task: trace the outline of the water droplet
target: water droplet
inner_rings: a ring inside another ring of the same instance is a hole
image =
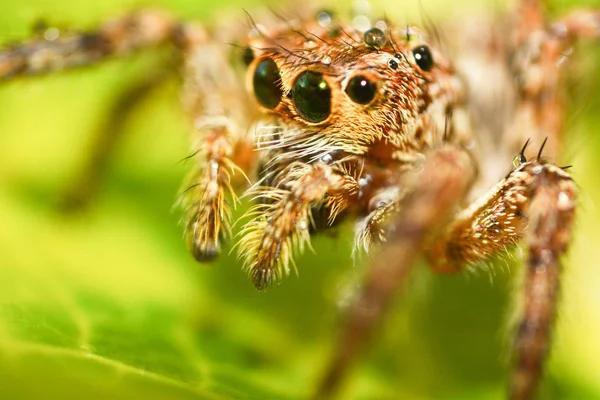
[[[370,20],[367,16],[363,15],[358,15],[353,19],[352,24],[353,28],[359,31],[364,31],[368,30],[371,26],[371,24]]]
[[[383,31],[386,31],[388,27],[386,22],[383,20],[379,20],[375,23],[375,27]]]
[[[317,15],[317,20],[319,25],[323,27],[326,27],[331,24],[332,20],[332,15],[329,11],[323,10],[324,11],[320,11]]]
[[[380,29],[375,27],[370,29],[365,32],[363,38],[365,43],[370,47],[377,49],[382,49],[386,41],[385,33]]]
[[[54,27],[51,27],[45,30],[43,35],[45,40],[50,41],[54,41],[59,38],[60,34],[60,30]]]
[[[356,0],[354,3],[354,13],[358,15],[370,15],[371,11],[371,3],[367,0]]]
[[[317,46],[316,42],[312,40],[309,40],[304,43],[304,47],[307,49],[313,49],[317,47]]]

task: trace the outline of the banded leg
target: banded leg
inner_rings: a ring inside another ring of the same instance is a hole
[[[544,18],[544,9],[542,0],[523,0],[517,10],[516,38],[514,46],[515,52],[510,56],[513,75],[516,76],[518,100],[514,123],[506,132],[509,151],[514,152],[516,148],[528,138],[538,143],[548,137],[550,143],[545,152],[552,159],[558,159],[562,143],[565,103],[564,81],[567,77],[565,70],[569,65],[563,65],[579,38],[600,38],[600,10],[579,10],[571,13],[550,25]]]
[[[104,173],[111,157],[122,140],[125,132],[125,128],[130,116],[137,106],[155,90],[161,87],[162,83],[170,76],[166,65],[161,64],[156,67],[157,71],[149,76],[145,76],[121,92],[112,105],[105,120],[96,131],[93,143],[84,161],[85,163],[69,183],[60,197],[60,210],[68,213],[81,211],[86,209],[94,199],[102,183]]]
[[[292,165],[278,188],[255,188],[252,192],[260,192],[256,197],[265,200],[265,204],[259,204],[250,209],[248,215],[256,217],[245,225],[240,233],[241,237],[238,243],[240,257],[244,259],[245,268],[248,272],[254,284],[259,290],[263,290],[289,272],[294,251],[301,251],[309,241],[309,225],[311,221],[310,210],[312,206],[324,205],[335,213],[340,212],[345,208],[347,199],[357,195],[359,187],[356,178],[346,174],[343,170],[327,164],[319,163],[313,165],[305,164]],[[335,218],[335,214],[330,214],[330,224]],[[267,219],[261,216],[268,215]]]
[[[574,183],[563,171],[553,166],[530,166],[530,173],[537,176],[532,186],[533,196],[529,211],[529,225],[526,240],[529,245],[527,270],[523,291],[524,304],[514,344],[515,362],[509,389],[509,399],[514,400],[522,400],[531,399],[535,393],[541,376],[544,362],[550,346],[551,332],[556,316],[561,268],[559,257],[564,254],[570,241],[573,222],[576,193]]]
[[[176,42],[179,38],[179,25],[169,14],[153,10],[144,10],[121,17],[109,20],[102,24],[96,29],[84,32],[66,30],[62,31],[52,27],[47,28],[36,37],[0,49],[0,80],[6,81],[14,78],[52,73],[94,64],[112,57],[125,56],[143,49]],[[100,128],[85,165],[61,195],[59,207],[65,211],[79,210],[89,204],[99,186],[105,165],[121,139],[124,124],[133,108],[156,86],[168,76],[166,72],[168,65],[160,63],[153,72],[142,77],[130,87],[122,92],[110,110],[106,121]]]
[[[517,168],[486,197],[461,214],[442,236],[435,239],[430,249],[429,259],[433,269],[440,272],[454,272],[488,258],[524,238],[529,247],[525,283],[523,289],[524,301],[514,345],[515,364],[508,396],[511,400],[527,400],[534,397],[548,349],[557,306],[560,274],[559,258],[565,251],[570,240],[576,196],[575,186],[568,174],[555,165],[536,160],[524,162]]]
[[[127,55],[136,51],[169,43],[174,44],[184,53],[187,79],[184,86],[184,103],[194,120],[196,133],[193,137],[193,150],[197,163],[181,202],[185,206],[186,234],[188,245],[197,259],[204,260],[216,256],[220,247],[219,238],[229,235],[230,212],[226,193],[232,191],[229,178],[236,172],[243,172],[237,165],[241,162],[247,171],[252,161],[252,146],[240,140],[239,126],[245,126],[245,113],[243,85],[234,79],[223,44],[226,40],[213,41],[200,26],[190,23],[180,23],[165,13],[152,10],[143,10],[123,17],[110,20],[94,30],[86,32],[62,32],[47,30],[44,35],[0,50],[0,79],[9,79],[21,76],[47,73],[94,64],[109,58]],[[107,139],[104,146],[90,166],[89,170],[97,168],[109,154],[112,143]]]
[[[108,21],[95,30],[87,32],[61,32],[54,28],[49,28],[42,36],[19,43],[0,50],[0,80],[21,76],[42,74],[94,64],[113,56],[123,56],[142,49],[176,41],[179,34],[179,26],[168,14],[153,10],[146,10]]]
[[[445,222],[458,202],[463,199],[475,175],[474,164],[470,155],[462,148],[450,144],[430,152],[425,162],[424,168],[415,184],[399,204],[400,210],[391,226],[387,244],[372,262],[367,272],[366,283],[349,309],[339,339],[314,399],[326,399],[333,395],[339,388],[351,364],[359,354],[377,327],[393,296],[402,285],[413,266],[415,258],[422,252],[429,234]]]
[[[229,54],[221,43],[212,40],[204,29],[197,25],[187,24],[182,29],[186,81],[183,90],[183,104],[193,119],[195,132],[192,136],[192,158],[195,165],[187,181],[180,203],[185,211],[184,219],[186,241],[189,249],[198,261],[210,260],[220,253],[221,239],[231,238],[231,201],[236,201],[232,180],[236,174],[238,178],[246,177],[246,172],[251,170],[255,155],[251,138],[246,139],[242,130],[248,120],[244,87],[238,80],[230,64]]]

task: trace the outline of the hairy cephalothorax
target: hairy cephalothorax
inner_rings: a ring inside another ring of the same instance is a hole
[[[354,252],[374,253],[363,285],[347,313],[342,335],[315,398],[326,398],[335,391],[419,255],[424,255],[435,272],[460,272],[490,258],[517,243],[525,242],[528,254],[522,309],[515,340],[514,369],[508,396],[512,399],[532,399],[538,385],[556,312],[560,270],[559,258],[568,247],[576,202],[575,186],[565,169],[555,165],[544,155],[556,156],[562,125],[559,67],[577,36],[597,36],[600,31],[600,13],[589,11],[575,12],[551,25],[544,20],[540,2],[523,0],[517,11],[489,23],[489,30],[471,32],[465,24],[451,33],[456,46],[444,46],[433,28],[429,36],[419,29],[361,15],[348,24],[324,11],[308,17],[273,18],[263,26],[251,19],[248,33],[238,40],[221,33],[217,39],[199,24],[174,20],[169,15],[153,11],[139,12],[107,23],[95,31],[62,36],[54,41],[35,39],[6,49],[0,53],[1,78],[52,71],[88,64],[150,46],[171,42],[182,52],[184,65],[183,103],[193,119],[192,158],[194,165],[181,196],[187,244],[197,260],[204,261],[218,256],[224,240],[232,239],[245,269],[256,287],[263,291],[289,273],[296,255],[309,245],[311,233],[346,218],[356,218]],[[231,210],[245,181],[252,184],[243,197],[255,202],[234,229]],[[526,156],[529,139],[540,149],[535,156]],[[489,191],[474,200],[473,192],[484,185]],[[235,47],[222,44],[233,40]],[[549,151],[543,153],[547,138]]]

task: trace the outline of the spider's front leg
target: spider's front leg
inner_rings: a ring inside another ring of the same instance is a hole
[[[390,220],[398,210],[398,203],[403,193],[396,187],[387,188],[377,194],[370,200],[369,205],[371,210],[367,216],[357,222],[355,229],[355,241],[353,250],[353,254],[357,252],[363,251],[367,253],[375,246],[386,241],[386,236],[387,226]]]
[[[428,153],[422,171],[416,180],[408,183],[409,189],[397,204],[399,211],[389,215],[394,215],[394,221],[389,225],[387,243],[373,260],[367,271],[366,281],[350,307],[333,355],[314,398],[319,399],[328,398],[338,390],[346,375],[350,366],[359,354],[377,327],[393,296],[401,286],[414,265],[414,260],[423,250],[431,232],[443,224],[459,201],[463,199],[475,176],[474,162],[469,153],[461,147],[453,145],[445,145]],[[374,210],[386,214],[386,205]]]
[[[550,336],[556,313],[561,269],[559,258],[565,252],[570,241],[576,198],[576,186],[564,170],[538,158],[526,162],[522,154],[517,159],[521,164],[512,172],[490,193],[460,215],[431,246],[429,257],[432,267],[439,271],[457,271],[486,259],[524,238],[529,247],[525,282],[523,287],[524,301],[514,344],[514,358],[515,364],[508,397],[513,400],[531,400],[536,391],[550,342]]]
[[[314,164],[294,163],[281,173],[282,179],[277,187],[256,187],[250,192],[265,202],[255,206],[249,210],[248,215],[255,216],[240,232],[241,238],[238,243],[240,257],[244,257],[245,267],[258,290],[263,290],[289,272],[294,250],[301,251],[309,239],[309,229],[311,222],[310,209],[314,206],[324,206],[331,211],[328,221],[333,222],[336,214],[343,210],[358,192],[359,186],[356,178],[348,174],[344,168],[319,162]]]
[[[102,23],[97,29],[86,32],[63,32],[54,36],[37,37],[0,50],[0,80],[29,75],[44,74],[98,63],[112,57],[121,57],[144,49],[172,43],[182,52],[185,69],[183,102],[193,119],[195,134],[192,135],[193,158],[196,164],[180,202],[185,210],[185,227],[188,246],[197,259],[204,260],[214,258],[220,250],[220,238],[230,236],[230,209],[227,197],[234,195],[231,183],[231,175],[243,176],[251,167],[253,160],[252,145],[244,140],[239,127],[245,126],[247,120],[244,87],[235,77],[224,42],[229,41],[222,30],[216,30],[221,36],[215,39],[199,24],[178,21],[166,13],[152,10],[144,10]],[[68,199],[83,202],[88,199],[100,170],[121,136],[115,133],[101,137],[85,171],[69,190]],[[146,94],[156,81],[154,71],[138,85],[125,93],[122,103],[117,108],[107,130],[118,132],[126,113]]]
[[[527,161],[522,154],[515,159],[521,164],[490,192],[458,215],[439,235],[431,237],[430,233],[443,226],[445,219],[452,209],[464,196],[473,173],[468,159],[459,148],[442,148],[429,157],[418,184],[397,203],[392,202],[373,210],[372,216],[383,215],[391,207],[400,209],[389,229],[388,244],[373,261],[364,287],[351,307],[338,346],[315,398],[323,399],[336,391],[351,364],[381,318],[391,298],[411,271],[414,259],[424,249],[435,272],[455,272],[487,259],[524,238],[530,246],[527,276],[524,288],[525,301],[515,343],[515,368],[509,392],[509,399],[530,400],[536,390],[548,346],[557,303],[560,266],[557,259],[565,252],[570,238],[575,202],[575,185],[564,170],[539,158]]]
[[[230,199],[236,200],[232,182],[233,176],[244,177],[251,168],[254,161],[253,144],[243,136],[242,128],[248,119],[245,93],[230,64],[229,56],[220,40],[211,39],[205,30],[200,26],[189,24],[182,29],[183,45],[185,60],[185,79],[183,99],[184,104],[193,119],[195,132],[192,136],[192,155],[195,165],[187,181],[187,185],[180,202],[185,212],[185,232],[187,244],[193,255],[200,261],[209,260],[217,256],[220,250],[220,239],[231,237],[231,214]]]

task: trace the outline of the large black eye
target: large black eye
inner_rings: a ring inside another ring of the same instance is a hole
[[[292,97],[294,105],[298,113],[305,119],[310,122],[317,123],[325,120],[331,113],[331,91],[327,83],[323,78],[321,73],[310,71],[304,71],[296,80],[292,89]]]
[[[277,64],[272,59],[266,58],[258,63],[254,72],[253,79],[253,83],[254,93],[259,103],[266,108],[273,109],[278,105],[282,97],[281,80]]]
[[[432,54],[427,46],[420,46],[413,49],[413,55],[417,64],[422,70],[427,72],[431,70],[434,64]]]
[[[351,99],[356,103],[365,105],[371,102],[374,98],[376,94],[377,90],[376,84],[364,77],[359,75],[352,78],[348,83],[346,88],[346,92]]]

